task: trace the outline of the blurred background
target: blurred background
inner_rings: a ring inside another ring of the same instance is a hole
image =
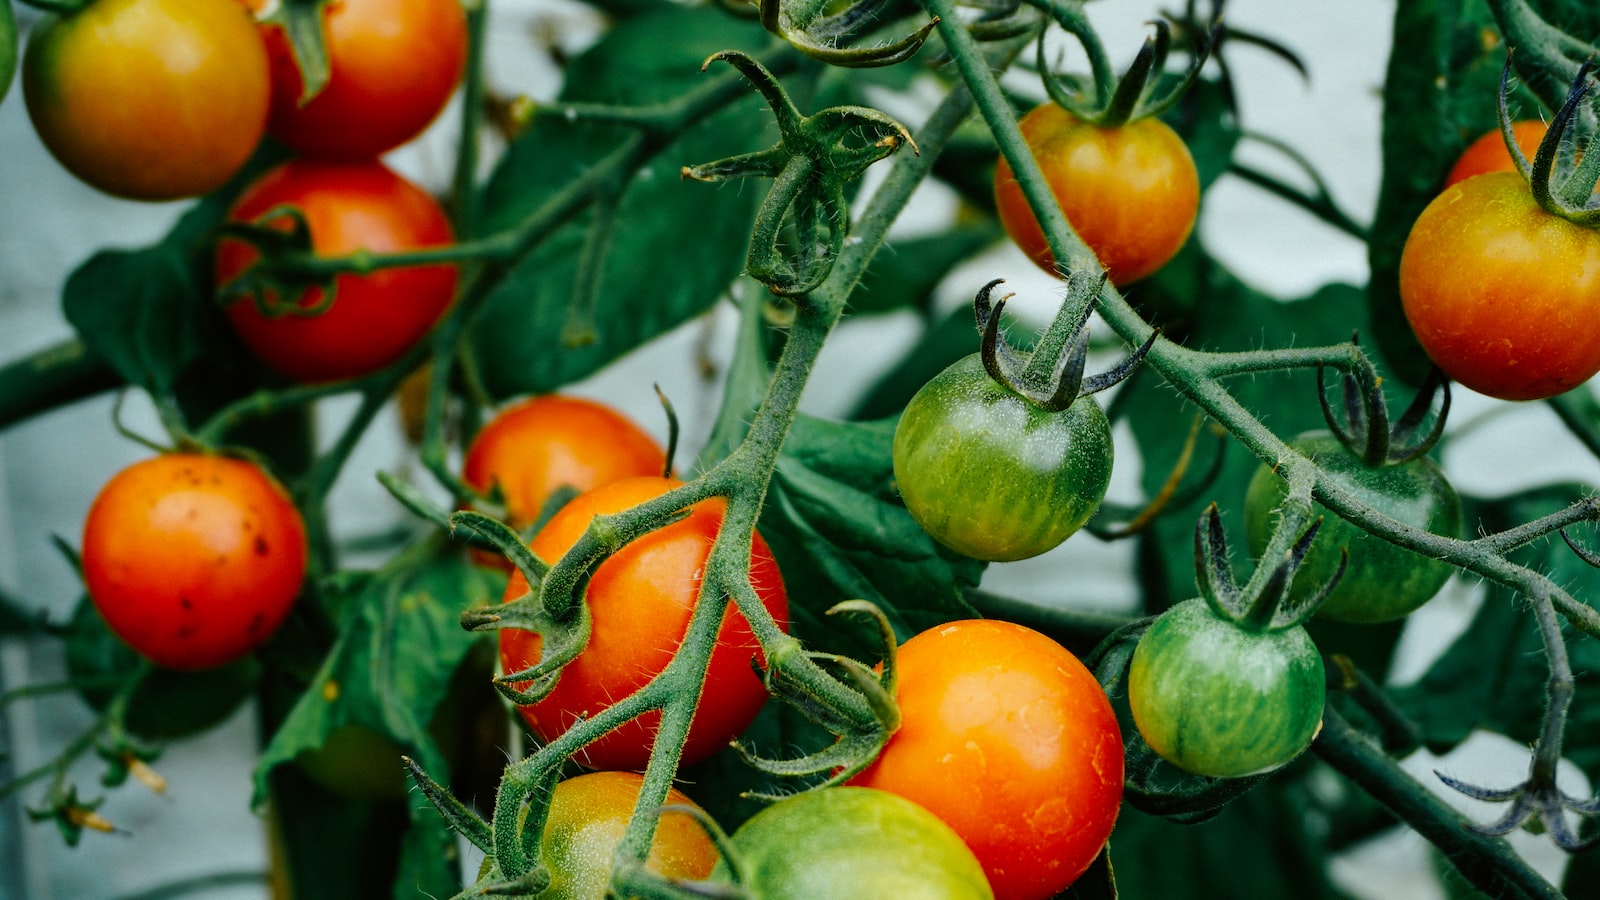
[[[100,812],[118,827],[116,834],[87,833],[78,848],[67,848],[52,826],[26,821],[35,788],[0,801],[0,899],[93,900],[134,896],[189,879],[223,876],[195,896],[256,899],[267,895],[268,848],[263,818],[250,808],[250,773],[259,743],[253,710],[246,706],[222,728],[170,746],[156,764],[170,785],[160,796],[133,785],[109,791]],[[1234,0],[1227,11],[1231,25],[1271,36],[1303,56],[1310,81],[1267,54],[1243,46],[1231,55],[1245,127],[1289,144],[1315,164],[1341,208],[1369,220],[1379,182],[1379,100],[1394,8],[1381,0],[1317,4]],[[5,362],[70,337],[58,294],[67,274],[99,247],[145,245],[165,233],[184,205],[144,204],[109,198],[79,183],[52,160],[32,133],[20,91],[15,88],[0,106],[0,357]],[[26,421],[0,435],[0,587],[57,622],[69,617],[82,591],[75,574],[50,544],[52,534],[76,545],[83,516],[100,484],[148,452],[114,430],[110,395]],[[1251,285],[1286,298],[1299,296],[1330,280],[1365,281],[1365,248],[1347,236],[1236,178],[1226,176],[1207,193],[1195,239]],[[1491,402],[1461,390],[1452,422],[1475,422],[1471,436],[1451,443],[1445,465],[1459,489],[1485,496],[1559,477],[1600,479],[1596,461],[1575,444],[1542,406]],[[571,390],[612,402],[655,432],[665,432],[650,383],[660,383],[683,415],[689,455],[709,427],[719,393],[699,372],[698,354],[722,361],[732,338],[732,311],[725,307],[650,344]],[[560,86],[550,50],[579,51],[602,27],[589,7],[559,0],[494,0],[487,60],[489,84],[503,95],[551,99]],[[984,585],[1013,596],[1115,610],[1133,606],[1130,542],[1108,546],[1085,536],[1033,561],[991,566]],[[895,354],[883,348],[910,343],[919,327],[909,312],[845,322],[829,347],[804,400],[807,411],[840,415]],[[413,467],[393,415],[372,430],[330,500],[339,534],[353,538],[381,532],[406,515],[371,475]],[[1342,857],[1335,873],[1342,887],[1359,898],[1441,898],[1425,842],[1410,832],[1393,832]],[[68,694],[0,706],[0,782],[42,763],[83,732],[93,714]],[[1481,597],[1474,585],[1455,582],[1408,625],[1394,679],[1413,677],[1464,622]],[[1047,308],[1057,288],[1007,243],[953,274],[943,292],[949,305],[967,302],[976,286],[1003,275],[1020,297]],[[1488,785],[1509,784],[1526,766],[1526,749],[1484,736],[1442,761],[1420,752],[1405,764],[1429,784],[1433,768]],[[452,106],[422,139],[389,155],[391,164],[427,187],[445,187],[458,112]],[[64,665],[55,646],[0,640],[0,692],[64,679]],[[1130,60],[1158,7],[1124,1],[1092,4],[1089,11],[1119,65]],[[1120,441],[1112,498],[1136,498],[1139,465],[1130,441]],[[1545,874],[1556,877],[1564,860],[1545,840],[1519,833],[1511,836]],[[1305,179],[1279,156],[1247,141],[1238,151],[1251,164],[1299,184]],[[929,189],[904,227],[954,214],[954,199]],[[129,395],[123,419],[138,432],[160,433],[143,397]],[[884,97],[884,107],[913,126],[926,97]],[[350,407],[333,400],[318,415],[336,424]],[[38,14],[19,6],[23,35]],[[79,782],[92,785],[97,773],[91,757]],[[1581,777],[1570,771],[1569,791],[1584,793]],[[1486,820],[1491,808],[1481,805],[1469,813]]]

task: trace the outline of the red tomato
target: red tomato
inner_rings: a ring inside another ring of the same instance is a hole
[[[251,297],[236,300],[225,309],[242,341],[269,366],[295,380],[307,382],[335,381],[371,373],[401,357],[432,327],[453,300],[458,273],[452,265],[382,269],[367,275],[339,275],[334,302],[319,314],[266,316]],[[345,163],[293,160],[266,173],[243,194],[228,216],[234,221],[259,223],[289,231],[292,221],[287,215],[267,215],[280,206],[298,208],[309,225],[313,248],[319,255],[338,256],[361,250],[384,253],[448,245],[454,240],[449,222],[436,202],[425,192],[375,161]],[[217,244],[216,283],[226,286],[259,257],[253,246],[236,239],[224,239]],[[321,288],[308,288],[298,299],[298,306],[311,310],[324,301]]]
[[[620,413],[602,404],[578,398],[549,395],[529,398],[504,409],[477,433],[466,452],[463,470],[465,483],[486,494],[494,484],[500,487],[512,527],[520,529],[533,523],[552,494],[562,486],[584,491],[624,478],[664,474],[665,453],[652,437]]]
[[[264,25],[261,30],[271,59],[272,99],[268,131],[272,136],[307,155],[352,159],[370,158],[412,139],[437,117],[461,80],[467,45],[465,17],[459,0],[336,0],[326,7],[324,35],[330,70],[328,82],[309,103],[301,104],[303,83],[284,32],[278,25]],[[275,0],[251,0],[258,10]]]
[[[234,0],[95,0],[74,14],[47,17],[32,30],[22,74],[26,105],[40,139],[61,164],[79,178],[104,192],[131,199],[167,200],[204,194],[222,185],[237,172],[258,145],[265,129],[270,90],[266,54],[250,19]]]
[[[1143,119],[1115,128],[1101,128],[1081,120],[1053,103],[1046,103],[1029,112],[1018,125],[1068,221],[1106,269],[1113,284],[1125,285],[1154,273],[1180,250],[1192,229],[1198,212],[1199,180],[1193,159],[1181,138],[1158,119]],[[1039,266],[1055,275],[1056,262],[1008,163],[1002,157],[995,172],[995,197],[1001,222],[1012,239]]]
[[[645,685],[668,665],[685,635],[712,545],[723,518],[724,501],[715,498],[693,505],[684,518],[634,540],[593,569],[586,591],[593,626],[588,645],[562,672],[554,690],[541,701],[519,710],[535,733],[547,742],[563,734],[579,717],[590,717]],[[750,666],[761,650],[744,617],[730,604],[721,626],[683,754],[685,765],[703,759],[724,746],[750,724],[768,696],[764,685]],[[664,493],[681,482],[664,477],[640,477],[614,482],[580,495],[555,515],[529,544],[537,557],[553,563],[571,548],[596,515],[623,511]],[[606,769],[642,769],[648,760],[660,716],[654,712],[629,722],[586,747],[576,758],[588,767]],[[780,574],[765,541],[754,534],[749,574],[756,591],[779,625],[787,627],[787,601]],[[540,658],[541,638],[534,632],[509,629],[500,631],[501,666],[507,673],[526,669]],[[515,572],[504,595],[508,602],[527,592],[528,584]]]
[[[1490,172],[1516,171],[1515,163],[1507,149],[1501,132],[1498,128],[1481,136],[1468,146],[1451,169],[1446,181],[1448,187],[1473,176]],[[1541,121],[1525,121],[1512,122],[1513,135],[1518,146],[1530,161],[1534,158],[1548,127]]]
[[[1537,205],[1526,182],[1516,173],[1502,172],[1474,177],[1448,188],[1422,212],[1410,233],[1402,256],[1399,286],[1404,312],[1424,350],[1449,377],[1480,393],[1506,400],[1543,399],[1569,390],[1600,371],[1600,233],[1549,214]]]
[[[899,649],[896,698],[903,721],[875,762],[851,783],[898,793],[935,813],[957,832],[983,865],[998,900],[1043,900],[1063,890],[1088,868],[1109,837],[1119,809],[1123,784],[1124,750],[1116,716],[1095,677],[1068,651],[1032,629],[995,619],[951,622],[914,636]]]
[[[88,514],[83,534],[82,567],[89,594],[108,626],[138,652],[160,665],[176,669],[207,669],[238,659],[271,636],[287,614],[301,586],[307,563],[307,536],[300,514],[280,484],[253,463],[214,455],[168,454],[139,462],[121,471],[100,491]]]

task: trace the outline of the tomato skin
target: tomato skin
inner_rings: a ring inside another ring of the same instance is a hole
[[[1125,754],[1115,713],[1095,677],[1066,649],[1030,628],[998,620],[965,620],[938,626],[909,639],[898,651],[896,698],[903,722],[874,763],[850,783],[897,793],[928,809],[953,828],[981,862],[997,897],[1003,900],[1043,900],[1063,890],[1088,868],[1108,839],[1120,808]]]
[[[535,897],[539,900],[605,900],[616,848],[620,843],[642,787],[643,777],[633,772],[602,771],[584,774],[558,782],[553,793],[542,843],[542,859],[552,873],[551,884]],[[671,811],[661,814],[645,868],[662,876],[701,881],[710,876],[719,858],[716,848],[699,823],[685,812]],[[669,790],[664,805],[698,806],[676,788]]]
[[[1136,725],[1150,747],[1171,763],[1192,773],[1217,777],[1238,777],[1271,771],[1291,761],[1309,745],[1320,727],[1325,698],[1325,676],[1320,653],[1300,625],[1269,632],[1250,632],[1216,615],[1202,599],[1194,598],[1171,608],[1153,623],[1137,644],[1129,670],[1128,697]]]
[[[1543,399],[1565,392],[1600,371],[1600,233],[1546,213],[1534,202],[1529,187],[1518,174],[1503,172],[1474,177],[1448,188],[1423,211],[1407,239],[1400,266],[1400,294],[1405,314],[1425,352],[1448,376],[1479,393],[1505,400]]]
[[[1126,285],[1154,273],[1182,248],[1197,218],[1200,191],[1198,174],[1189,150],[1178,135],[1158,119],[1146,118],[1110,130],[1082,121],[1052,102],[1033,108],[1019,123],[1019,128],[1069,223],[1106,268],[1113,285]],[[1008,162],[1001,157],[994,176],[995,198],[1001,223],[1016,244],[1043,270],[1057,275],[1056,262]]]
[[[533,523],[552,494],[564,486],[582,492],[626,477],[660,475],[665,471],[665,454],[655,440],[627,417],[606,405],[575,397],[548,395],[530,397],[502,410],[476,434],[466,452],[463,465],[463,481],[485,494],[497,483],[504,499],[511,526],[520,529]]]
[[[593,569],[586,592],[592,625],[588,646],[563,670],[553,691],[539,702],[518,709],[532,730],[547,743],[564,733],[580,717],[590,717],[645,685],[668,665],[686,633],[706,563],[723,517],[724,500],[713,498],[691,506],[686,517],[631,542]],[[744,617],[730,603],[720,628],[681,760],[687,765],[717,752],[750,724],[768,697],[765,686],[750,666],[760,655],[759,644]],[[577,541],[595,515],[622,512],[681,484],[676,480],[657,476],[624,479],[581,494],[550,519],[529,544],[536,557],[554,563]],[[581,750],[574,758],[592,769],[642,770],[648,761],[660,714],[650,713],[629,722]],[[787,627],[788,607],[781,576],[765,540],[754,534],[749,572],[757,593],[781,627]],[[507,629],[500,632],[501,667],[508,673],[528,668],[540,658],[541,639],[535,632]],[[519,571],[508,583],[504,600],[514,600],[529,589]]]
[[[212,455],[173,453],[137,462],[114,476],[93,502],[84,526],[81,563],[90,596],[111,630],[137,651],[160,666],[187,670],[211,668],[239,659],[272,635],[288,612],[299,591],[307,565],[307,536],[300,514],[281,485],[253,463]]]
[[[1454,571],[1447,563],[1417,555],[1361,529],[1318,504],[1313,505],[1323,522],[1291,589],[1294,597],[1304,597],[1321,588],[1339,568],[1341,547],[1348,549],[1348,559],[1339,583],[1316,614],[1339,621],[1368,624],[1391,621],[1404,617],[1435,596]],[[1404,524],[1452,538],[1460,533],[1462,512],[1459,497],[1435,462],[1424,456],[1403,464],[1369,468],[1329,432],[1314,432],[1297,437],[1289,446],[1314,460],[1341,485],[1364,504]],[[1253,476],[1246,493],[1245,524],[1251,554],[1259,558],[1272,537],[1275,510],[1287,494],[1287,483],[1264,464]]]
[[[1516,172],[1516,166],[1505,144],[1502,133],[1498,128],[1480,136],[1465,149],[1447,176],[1445,188],[1474,176],[1491,172]],[[1547,126],[1542,121],[1520,120],[1512,123],[1513,135],[1517,145],[1531,163],[1537,153],[1539,145],[1547,131]]]
[[[398,359],[424,336],[453,301],[457,278],[455,266],[438,265],[379,270],[367,275],[338,275],[334,302],[319,314],[265,316],[250,297],[228,304],[225,313],[243,342],[267,365],[295,381],[328,382],[369,374]],[[454,240],[448,219],[432,197],[376,161],[339,163],[294,159],[268,172],[249,187],[228,214],[231,221],[264,224],[288,230],[292,222],[285,216],[260,218],[278,206],[292,206],[302,211],[310,228],[313,249],[318,255],[337,256],[361,250],[384,253],[450,245]],[[224,287],[259,257],[255,249],[241,240],[221,239],[216,250],[216,284]],[[299,307],[313,308],[323,301],[323,290],[314,286],[301,293]]]
[[[752,895],[767,900],[985,900],[994,896],[973,853],[949,827],[919,805],[888,792],[857,787],[837,787],[805,792],[780,801],[756,814],[735,832],[731,840],[746,870]],[[714,880],[729,881],[727,863],[719,863]]]
[[[248,15],[235,0],[95,0],[79,12],[65,17],[49,15],[33,29],[22,68],[23,92],[36,132],[55,158],[77,177],[107,194],[137,200],[168,200],[204,194],[222,185],[240,169],[259,143],[265,128],[270,88],[265,50]]]
[[[978,354],[963,358],[930,380],[907,405],[896,428],[893,449],[894,476],[905,505],[919,525],[939,542],[967,556],[992,561],[1010,561],[1038,555],[1062,543],[1095,513],[1109,484],[1114,452],[1109,422],[1095,400],[1085,397],[1060,412],[1048,412],[988,376]]]
[[[264,24],[260,29],[271,63],[271,109],[267,130],[272,136],[305,155],[352,160],[370,158],[411,140],[439,115],[462,77],[467,45],[465,16],[459,0],[340,0],[327,8],[323,30],[330,69],[327,84],[308,104],[300,105],[303,82],[282,27]],[[251,0],[259,9],[268,0]]]

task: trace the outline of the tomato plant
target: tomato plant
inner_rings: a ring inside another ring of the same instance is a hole
[[[731,837],[743,884],[764,900],[862,900],[891,897],[961,900],[996,897],[972,852],[949,826],[920,806],[890,792],[858,787],[842,787],[804,793],[775,803],[747,821]],[[719,880],[729,880],[729,867],[725,861],[716,869]]]
[[[643,778],[632,772],[603,771],[584,774],[562,780],[554,788],[541,850],[543,861],[551,871],[552,881],[544,891],[536,895],[539,900],[602,900],[607,894],[615,851],[637,803]],[[645,868],[662,876],[690,880],[706,879],[718,861],[716,848],[700,824],[683,811],[663,811],[658,821]],[[694,801],[675,788],[667,794],[666,804],[695,807]]]
[[[306,155],[346,159],[367,159],[411,140],[439,115],[460,80],[466,54],[466,19],[458,0],[344,0],[327,4],[324,14],[324,38],[329,68],[327,83],[308,101],[303,95],[303,79],[282,26],[265,23],[260,29],[271,60],[272,101],[268,129],[272,136]]]
[[[1297,581],[1296,594],[1303,596],[1328,581],[1341,566],[1341,548],[1348,551],[1340,581],[1319,608],[1318,614],[1339,621],[1370,623],[1392,621],[1411,613],[1438,593],[1454,569],[1436,560],[1419,559],[1402,548],[1373,536],[1319,506],[1324,521]],[[1447,536],[1457,536],[1461,527],[1460,499],[1436,463],[1424,456],[1399,464],[1370,467],[1328,432],[1301,435],[1290,444],[1293,449],[1318,461],[1339,484],[1372,508],[1406,525]],[[1250,480],[1245,502],[1245,523],[1251,554],[1259,556],[1267,546],[1274,526],[1273,514],[1288,493],[1285,481],[1264,464]]]
[[[1286,764],[1305,750],[1320,727],[1324,704],[1324,672],[1320,654],[1302,627],[1253,631],[1217,616],[1202,599],[1194,598],[1171,608],[1152,624],[1137,644],[1128,676],[1128,700],[1141,736],[1164,758],[1189,772],[1217,777],[1236,777],[1273,770]]]
[[[637,539],[610,556],[592,571],[584,596],[589,606],[592,631],[585,649],[564,670],[554,689],[538,703],[518,708],[530,727],[545,741],[559,736],[580,717],[587,717],[644,686],[671,661],[688,628],[711,545],[723,520],[723,502],[713,499],[692,506],[685,517]],[[691,763],[723,747],[751,722],[767,698],[766,688],[750,666],[761,650],[742,614],[730,607],[722,620],[682,758]],[[597,516],[620,512],[667,491],[679,482],[658,476],[623,479],[581,494],[558,512],[528,544],[536,556],[552,563],[569,550]],[[578,759],[594,769],[642,769],[650,755],[659,713],[637,718],[579,752]],[[781,624],[787,620],[787,599],[779,570],[765,543],[757,532],[751,536],[750,578],[765,606]],[[539,660],[542,641],[538,633],[513,629],[500,632],[501,667],[508,673],[525,669]],[[508,602],[528,592],[527,581],[515,572],[504,594]]]
[[[1063,542],[1095,513],[1109,484],[1114,452],[1109,423],[1095,399],[1082,396],[1062,411],[1049,411],[990,377],[976,353],[950,366],[922,387],[905,408],[895,432],[893,459],[896,484],[908,510],[922,527],[943,544],[965,555],[994,562],[1037,556]]]
[[[467,484],[485,494],[496,488],[504,500],[508,523],[519,529],[534,524],[553,494],[563,487],[582,492],[623,478],[665,474],[665,455],[654,439],[621,413],[601,403],[574,397],[546,395],[527,398],[502,410],[473,437],[463,460],[463,477]]]
[[[168,200],[208,193],[230,179],[252,154],[264,133],[270,91],[265,50],[247,14],[235,0],[96,0],[75,13],[48,17],[31,32],[22,68],[22,86],[29,114],[43,143],[64,167],[87,183],[110,194],[138,200]]]
[[[1541,210],[1520,174],[1503,172],[1464,181],[1447,189],[1422,212],[1407,239],[1399,273],[1405,315],[1430,358],[1451,378],[1480,393],[1506,400],[1542,399],[1568,391],[1600,371],[1600,233]]]
[[[1470,177],[1491,172],[1505,172],[1516,171],[1516,166],[1506,146],[1502,132],[1498,128],[1480,136],[1465,149],[1447,175],[1445,184],[1446,188]],[[1545,122],[1532,120],[1520,120],[1512,123],[1513,135],[1517,145],[1527,159],[1532,161],[1547,130]]]
[[[268,366],[297,381],[322,382],[357,377],[387,365],[412,348],[443,314],[454,297],[457,270],[448,264],[383,269],[366,275],[338,275],[332,299],[320,287],[308,287],[296,298],[279,297],[274,289],[230,302],[225,313],[241,339]],[[450,224],[436,202],[422,190],[376,161],[343,163],[293,159],[261,176],[237,201],[228,215],[231,220],[290,231],[295,219],[286,209],[296,210],[308,227],[313,250],[320,255],[396,252],[449,245],[453,239]],[[217,244],[215,269],[218,286],[225,289],[258,259],[258,251],[241,239],[225,238]]]
[[[1176,254],[1191,232],[1198,212],[1199,180],[1193,159],[1181,138],[1158,119],[1146,118],[1113,128],[1102,128],[1078,119],[1052,102],[1035,107],[1019,123],[1020,130],[1068,221],[1105,268],[1113,284],[1126,285],[1151,275]],[[1054,274],[1057,264],[1007,161],[1002,157],[995,170],[994,191],[1001,223],[1013,240],[1038,266]]]
[[[216,455],[173,453],[150,458],[122,470],[99,492],[85,520],[81,564],[88,593],[111,629],[138,652],[158,664],[176,669],[207,669],[236,660],[272,636],[299,593],[308,562],[305,525],[283,487],[255,464]]]
[[[908,640],[898,651],[896,698],[902,723],[873,764],[851,782],[901,795],[930,810],[953,828],[982,864],[997,897],[1041,900],[1058,894],[1087,869],[1109,837],[1120,806],[1123,777],[1123,746],[1114,711],[1095,677],[1066,649],[1031,629],[1004,621],[966,620],[935,627]]]

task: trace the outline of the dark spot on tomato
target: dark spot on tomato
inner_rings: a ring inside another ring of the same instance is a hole
[[[254,551],[257,556],[265,556],[269,554],[270,550],[269,544],[262,536],[258,535],[254,541]]]
[[[180,605],[183,610],[193,610],[194,605],[191,599],[187,597],[180,597]]]
[[[259,633],[264,623],[264,615],[258,611],[252,618],[247,627],[247,632],[251,634]]]

